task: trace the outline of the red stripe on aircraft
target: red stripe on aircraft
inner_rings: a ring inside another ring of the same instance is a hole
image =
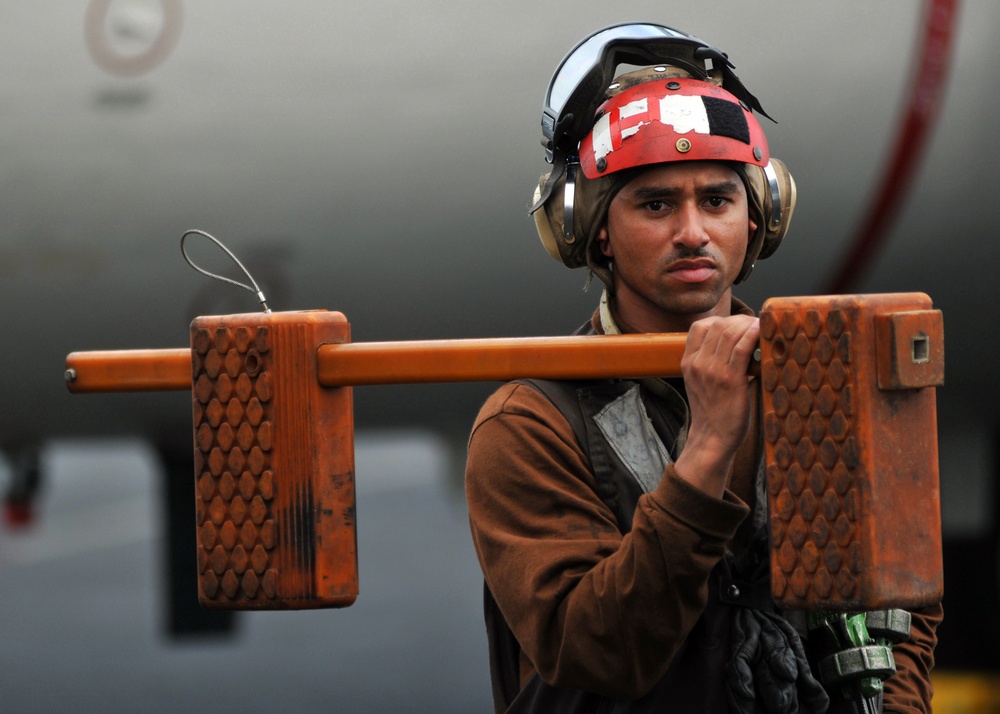
[[[857,285],[877,256],[878,251],[899,212],[903,200],[911,187],[919,159],[924,155],[926,143],[941,107],[958,16],[959,0],[928,0],[925,7],[923,37],[918,64],[911,80],[910,101],[900,130],[892,159],[870,206],[866,218],[842,264],[824,292],[831,294],[848,292]]]

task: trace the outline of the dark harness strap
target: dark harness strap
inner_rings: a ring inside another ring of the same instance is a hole
[[[592,416],[607,404],[632,388],[632,382],[610,380],[606,381],[586,382],[535,380],[518,380],[541,393],[560,411],[572,428],[578,444],[590,463],[594,475],[597,495],[614,514],[620,533],[625,534],[631,530],[636,505],[643,492],[637,481],[629,476],[626,467],[621,463],[600,431]]]

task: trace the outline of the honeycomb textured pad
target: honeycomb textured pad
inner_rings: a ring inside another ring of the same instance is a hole
[[[199,596],[203,606],[218,609],[284,609],[349,606],[355,600],[357,589],[352,407],[350,388],[324,389],[316,381],[316,348],[323,343],[349,341],[349,325],[339,312],[304,312],[200,317],[191,326]]]
[[[914,344],[934,344],[933,357],[943,362],[943,334],[939,312],[931,310],[929,297],[917,294],[776,299],[767,301],[761,313],[761,366],[768,503],[771,516],[772,595],[779,606],[790,609],[866,610],[887,607],[915,607],[939,601],[943,587],[934,383],[907,388],[882,389],[877,385],[878,362],[913,358],[877,343],[876,320],[906,316],[900,323],[914,330]]]

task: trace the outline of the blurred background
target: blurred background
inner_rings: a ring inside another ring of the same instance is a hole
[[[253,297],[198,275],[183,262],[178,245],[183,230],[201,228],[222,239],[254,273],[275,310],[326,308],[346,313],[355,341],[566,334],[589,317],[600,291],[584,291],[586,276],[551,261],[539,245],[525,208],[544,165],[539,119],[547,79],[575,42],[603,25],[640,19],[681,28],[728,52],[742,80],[779,124],[764,123],[773,155],[787,162],[798,183],[799,201],[789,237],[737,293],[756,308],[769,296],[854,292],[926,291],[944,313],[947,338],[946,386],[938,391],[947,619],[941,634],[938,711],[983,711],[992,706],[1000,633],[997,537],[997,374],[992,368],[996,247],[991,209],[1000,122],[985,70],[997,66],[1000,6],[988,2],[690,3],[503,2],[354,3],[149,0],[7,1],[0,10],[0,300],[4,308],[0,484],[7,516],[0,530],[0,708],[12,711],[200,711],[239,710],[482,711],[490,707],[479,570],[468,537],[461,479],[467,430],[491,385],[367,387],[355,390],[361,597],[345,611],[213,615],[198,611],[190,581],[190,396],[182,393],[70,396],[62,380],[65,355],[76,350],[184,347],[194,316],[255,311]],[[903,194],[880,240],[852,258],[851,249],[887,175]],[[914,95],[927,25],[953,28],[936,46],[943,81],[938,91]],[[912,142],[906,172],[890,172],[893,148],[907,139],[905,112],[915,101],[932,120],[925,142]],[[190,251],[206,268],[237,277],[221,254],[205,242]],[[844,261],[852,261],[846,286],[834,279]]]

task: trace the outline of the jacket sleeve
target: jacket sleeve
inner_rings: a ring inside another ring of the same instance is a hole
[[[937,643],[937,628],[943,617],[942,605],[938,604],[912,613],[911,636],[908,641],[894,646],[893,651],[897,672],[885,682],[883,711],[887,714],[930,714],[932,690],[930,675],[934,664],[934,649]]]
[[[663,675],[677,650],[706,606],[708,577],[749,508],[729,492],[719,501],[677,479],[670,466],[655,491],[640,497],[631,532],[622,536],[611,512],[596,495],[594,477],[568,423],[546,398],[524,385],[506,385],[491,398],[480,413],[470,439],[466,478],[466,487],[473,541],[488,585],[527,658],[547,683],[634,699],[649,690]]]

